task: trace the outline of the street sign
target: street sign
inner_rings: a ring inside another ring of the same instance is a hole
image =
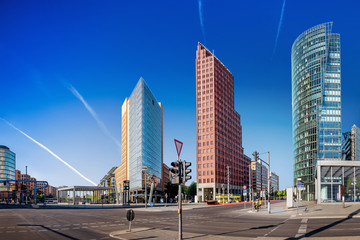
[[[165,195],[166,199],[168,196],[168,194],[166,192]]]
[[[135,214],[133,210],[131,209],[129,210],[128,210],[126,215],[127,219],[129,222],[129,232],[131,232],[131,224],[135,217]]]
[[[182,149],[183,143],[175,139],[174,140],[178,156],[179,158]]]
[[[127,211],[127,215],[126,216],[128,221],[133,221],[134,217],[135,219],[135,214],[133,210],[131,209]]]
[[[246,189],[248,187],[245,185],[243,185],[243,189]]]
[[[298,181],[297,184],[298,189],[300,190],[304,190],[305,189],[304,184],[304,182],[302,181]]]

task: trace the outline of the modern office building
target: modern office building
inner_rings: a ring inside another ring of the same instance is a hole
[[[162,177],[163,151],[163,109],[162,104],[158,102],[143,78],[140,78],[130,97],[125,99],[122,109],[122,163],[115,171],[115,178],[118,191],[122,192],[121,186],[124,180],[130,180],[130,191],[133,196],[143,196],[145,188],[144,183],[145,172],[144,168],[147,168],[146,173],[147,179],[155,185],[155,189],[162,191],[161,179]]]
[[[259,196],[260,192],[268,189],[268,181],[267,183],[268,175],[268,168],[260,161],[251,161],[251,175],[252,181],[251,185],[252,189],[252,193],[253,193],[257,196]]]
[[[307,30],[300,35],[298,37],[293,44],[291,53],[292,69],[292,105],[293,139],[294,177],[294,185],[300,178],[305,184],[305,189],[302,199],[309,200],[314,200],[315,194],[315,168],[317,161],[341,160],[341,79],[340,56],[340,35],[332,32],[332,28],[333,24],[331,22],[318,25]]]
[[[270,172],[270,177],[271,181],[270,185],[273,191],[274,192],[279,190],[279,177],[276,173],[272,172]]]
[[[200,201],[215,200],[216,194],[222,194],[222,186],[228,193],[227,184],[228,175],[229,175],[230,194],[241,194],[243,185],[248,185],[248,165],[251,163],[244,156],[242,144],[242,129],[240,121],[240,115],[234,110],[234,77],[221,61],[202,44],[198,43],[196,55],[196,106],[197,112],[196,116],[197,120],[197,194]]]
[[[343,145],[343,160],[358,161],[360,161],[360,128],[358,127],[354,124],[350,131],[343,134],[344,138]]]
[[[10,150],[9,148],[3,145],[0,145],[0,180],[15,180],[16,157],[15,153],[11,151]],[[0,191],[8,191],[13,189],[10,189],[10,184],[14,185],[13,181],[5,186],[2,183],[0,186]]]

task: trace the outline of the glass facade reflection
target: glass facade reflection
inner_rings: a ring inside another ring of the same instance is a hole
[[[157,180],[161,179],[162,163],[162,105],[156,99],[147,85],[143,78],[140,78],[129,99],[129,141],[128,145],[129,157],[129,169],[130,191],[144,189],[143,183],[144,185],[142,170],[143,167],[147,167],[149,175]]]
[[[318,203],[342,202],[342,186],[344,186],[344,198],[345,202],[360,202],[360,162],[356,161],[318,161],[317,166],[316,178],[315,179],[317,187],[316,198]]]
[[[340,35],[332,32],[332,23],[324,23],[309,29],[300,35],[295,41],[292,47],[292,95],[293,139],[294,179],[295,184],[298,178],[305,182],[306,189],[303,198],[309,200],[313,200],[315,192],[314,178],[315,172],[315,167],[318,160],[341,160],[341,79],[340,56]],[[324,187],[324,195],[327,188]]]
[[[12,152],[8,147],[1,145],[0,146],[0,180],[15,180],[15,170],[16,160],[15,153]],[[0,191],[8,191],[7,187],[0,186]]]

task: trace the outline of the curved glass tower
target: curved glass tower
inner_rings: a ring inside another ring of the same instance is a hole
[[[292,66],[292,112],[293,134],[294,181],[294,185],[299,177],[305,184],[305,194],[302,196],[307,200],[314,200],[315,189],[314,184],[315,165],[318,160],[341,160],[341,79],[340,56],[340,35],[332,32],[332,22],[318,25],[309,29],[301,34],[293,43],[291,56]]]

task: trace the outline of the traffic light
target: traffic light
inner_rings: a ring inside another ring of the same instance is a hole
[[[183,181],[184,183],[192,178],[187,174],[191,173],[191,169],[188,168],[192,165],[191,164],[190,162],[186,162],[185,160],[181,161],[183,162]]]
[[[173,175],[171,181],[172,184],[181,184],[182,182],[182,162],[180,161],[176,161],[171,163],[172,168],[170,170]]]

